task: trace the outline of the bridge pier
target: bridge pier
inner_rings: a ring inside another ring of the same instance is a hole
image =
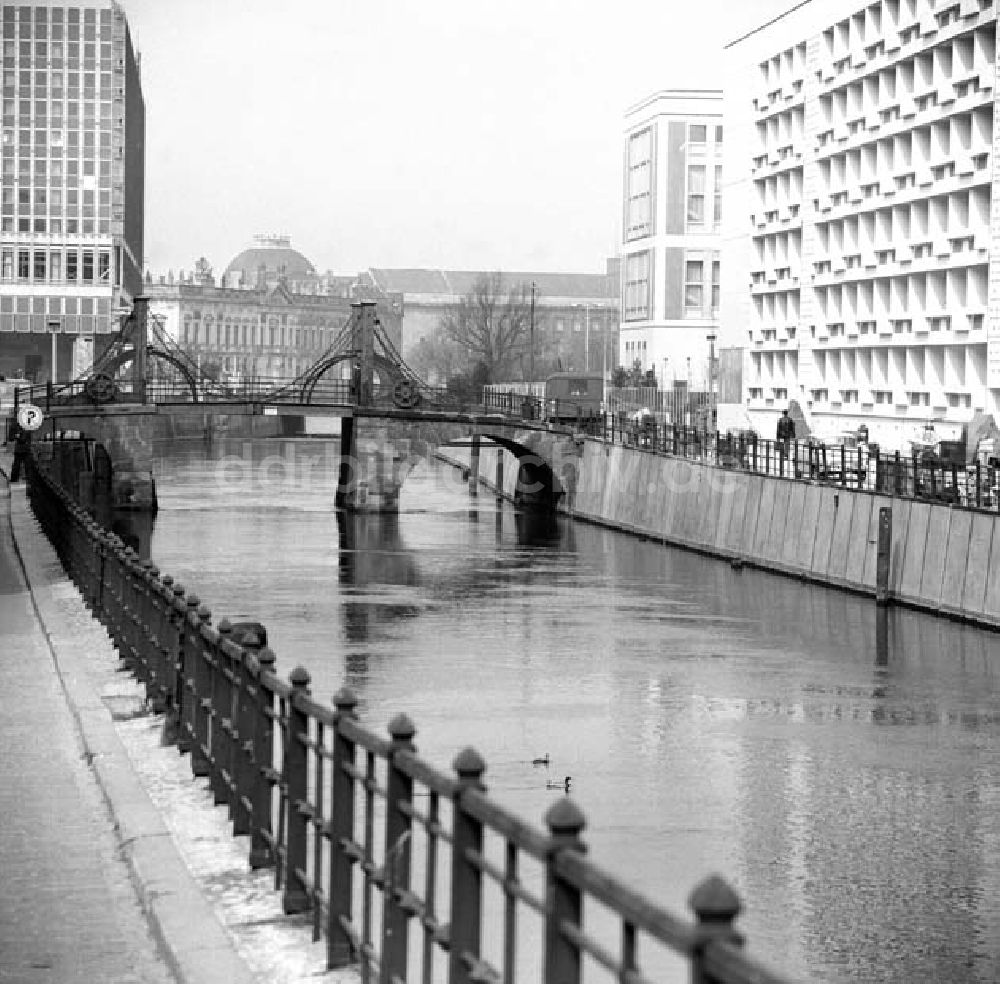
[[[338,484],[335,500],[335,507],[342,510],[347,508],[348,496],[353,474],[352,462],[354,449],[354,429],[355,421],[353,417],[347,416],[341,419],[341,445]]]
[[[384,428],[377,428],[374,432],[362,437],[358,432],[359,423],[355,418],[345,417],[342,422],[341,441],[341,457],[335,503],[337,508],[354,513],[398,513],[400,490],[416,459],[409,440],[390,437]]]
[[[481,442],[481,438],[479,434],[475,433],[472,438],[468,484],[470,497],[476,498],[478,494],[480,460]]]

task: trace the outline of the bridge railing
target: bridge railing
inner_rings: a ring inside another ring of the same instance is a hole
[[[1000,507],[1000,470],[995,459],[963,464],[928,451],[908,454],[882,451],[875,444],[829,444],[816,440],[779,441],[761,438],[751,432],[732,434],[662,423],[653,416],[602,414],[598,420],[585,422],[584,430],[607,441],[642,448],[656,452],[693,459],[723,467],[786,478],[838,485],[896,497],[944,502],[963,508],[997,511]]]
[[[561,796],[546,814],[544,832],[525,822],[487,796],[484,760],[470,747],[456,755],[452,772],[442,772],[416,754],[414,725],[404,713],[391,719],[386,737],[360,724],[356,696],[344,688],[328,706],[311,695],[309,672],[298,666],[281,679],[273,652],[243,645],[226,618],[216,624],[202,601],[97,525],[47,473],[36,449],[28,465],[30,503],[65,567],[158,708],[166,711],[180,750],[189,753],[193,774],[206,777],[214,801],[227,808],[234,835],[247,836],[250,866],[272,868],[284,912],[310,914],[315,939],[325,938],[329,968],[358,963],[363,981],[442,980],[455,984],[505,984],[530,977],[551,984],[581,984],[584,966],[605,970],[607,979],[643,984],[661,975],[664,967],[683,960],[696,984],[780,984],[784,979],[747,955],[734,923],[742,904],[733,890],[715,875],[696,887],[689,898],[694,920],[672,914],[637,893],[584,855],[584,815],[570,798]]]

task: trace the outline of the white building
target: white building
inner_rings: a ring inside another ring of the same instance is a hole
[[[1000,397],[1000,280],[989,275],[999,244],[992,228],[998,173],[995,153],[996,10],[993,0],[810,0],[730,45],[725,88],[727,178],[724,189],[722,344],[745,345],[744,392],[751,419],[766,434],[789,401],[798,401],[818,434],[836,434],[866,423],[872,438],[898,448],[930,419],[941,436],[955,436],[977,410],[996,414]]]
[[[694,389],[709,389],[709,360],[718,326],[720,279],[720,243],[722,151],[722,92],[714,90],[667,90],[655,93],[629,109],[625,115],[622,268],[622,317],[619,359],[622,366],[653,370],[661,386],[684,380]]]

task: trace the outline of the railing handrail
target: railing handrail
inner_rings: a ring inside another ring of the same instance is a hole
[[[418,757],[412,740],[416,728],[404,714],[389,722],[389,740],[365,728],[354,715],[358,700],[346,689],[335,695],[333,708],[311,697],[309,672],[297,666],[284,680],[275,673],[271,650],[251,651],[236,642],[227,618],[216,623],[203,602],[98,526],[47,471],[57,450],[33,448],[28,461],[29,495],[37,518],[94,614],[105,624],[123,658],[145,685],[149,698],[175,722],[179,749],[188,752],[194,774],[207,776],[216,802],[227,806],[235,834],[250,835],[250,867],[273,867],[285,912],[311,912],[316,937],[326,935],[329,968],[360,960],[365,980],[376,970],[382,982],[407,978],[408,930],[424,933],[424,980],[437,961],[447,960],[449,984],[513,980],[514,966],[525,955],[517,950],[516,911],[525,906],[544,919],[543,978],[550,984],[580,984],[583,954],[592,955],[624,979],[643,980],[635,948],[637,934],[691,960],[692,981],[720,984],[755,981],[780,984],[785,980],[744,955],[733,923],[741,907],[738,897],[718,876],[707,879],[690,895],[696,921],[685,921],[649,901],[584,856],[582,814],[570,798],[560,798],[546,815],[546,834],[491,800],[482,781],[485,763],[471,748],[459,753],[453,764],[455,778]],[[493,880],[505,897],[503,973],[485,963],[480,950],[483,880]],[[580,921],[584,897],[600,902],[621,925],[622,953],[608,953]],[[545,890],[539,895],[521,879],[517,857],[529,857],[544,870]],[[448,891],[438,890],[437,858],[442,849],[450,852],[452,879]],[[482,849],[485,835],[506,843],[506,865],[496,866]],[[424,887],[412,884],[412,857],[419,850],[427,873]],[[370,900],[380,892],[384,917],[381,936],[370,918]],[[385,806],[384,844],[375,837],[378,800]],[[360,910],[352,886],[355,876],[363,882]],[[415,785],[427,794],[426,807],[415,802]],[[440,814],[444,804],[452,816],[448,826]]]

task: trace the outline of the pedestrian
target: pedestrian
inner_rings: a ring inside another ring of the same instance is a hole
[[[28,451],[29,439],[29,434],[15,420],[14,425],[16,429],[14,435],[14,452],[10,478],[11,483],[19,481],[21,476],[21,471],[25,464]]]
[[[793,421],[790,417],[787,408],[782,413],[777,425],[776,435],[779,454],[782,465],[788,453],[789,442],[794,441],[795,437],[795,426]]]

